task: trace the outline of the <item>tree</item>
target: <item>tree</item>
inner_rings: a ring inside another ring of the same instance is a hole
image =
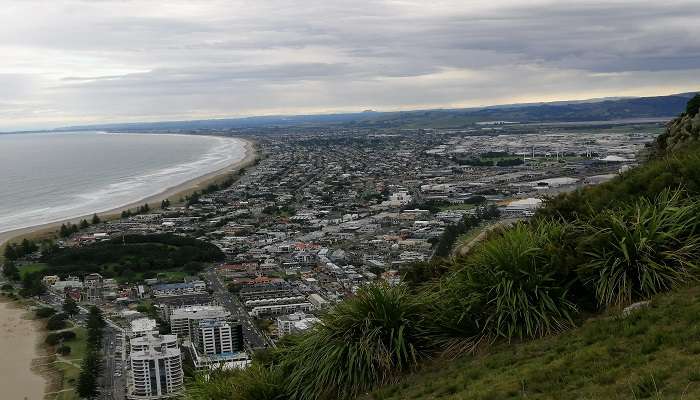
[[[71,316],[78,314],[79,311],[77,303],[71,298],[69,296],[65,301],[63,305],[63,311],[67,314]]]
[[[80,229],[85,229],[89,227],[89,224],[87,220],[85,219],[84,219],[80,221],[80,226],[79,224]]]
[[[22,242],[21,247],[21,252],[23,256],[29,254],[30,254],[38,250],[38,246],[32,241],[29,240],[25,238]]]
[[[83,398],[91,399],[97,396],[97,379],[100,369],[98,355],[96,351],[93,350],[88,352],[84,358],[81,367],[81,372],[78,379],[77,390],[80,397]]]
[[[93,225],[97,225],[97,224],[101,223],[101,220],[97,214],[94,214],[92,218],[92,223]]]
[[[56,312],[53,308],[49,307],[43,307],[38,309],[35,313],[38,318],[46,318],[50,317],[56,313]]]
[[[19,280],[20,276],[19,271],[15,264],[11,259],[7,259],[7,260],[4,264],[3,268],[3,272],[6,277],[11,280]]]
[[[6,260],[15,260],[19,257],[16,251],[16,249],[15,245],[11,244],[7,244],[4,250],[4,256]]]
[[[26,297],[36,296],[44,293],[46,289],[42,281],[42,277],[40,272],[36,272],[25,274],[22,278],[22,289],[19,294]]]
[[[57,330],[64,329],[66,326],[66,320],[68,316],[64,313],[58,313],[49,318],[47,322],[47,329],[50,330]]]
[[[688,101],[686,109],[686,113],[690,116],[693,117],[700,112],[700,94],[696,94],[692,99]]]

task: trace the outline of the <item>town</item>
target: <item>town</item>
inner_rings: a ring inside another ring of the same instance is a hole
[[[404,272],[418,263],[459,255],[460,248],[469,245],[480,233],[505,221],[525,219],[533,215],[549,196],[609,180],[637,164],[646,147],[663,128],[660,123],[527,125],[497,121],[460,129],[307,128],[189,132],[240,137],[254,142],[259,156],[253,164],[236,173],[226,182],[177,199],[123,213],[122,218],[102,221],[98,216],[78,226],[65,226],[49,251],[41,245],[10,257],[21,274],[41,281],[36,297],[40,303],[60,310],[68,300],[81,306],[74,323],[84,325],[89,306],[98,306],[106,320],[104,343],[110,355],[103,361],[100,394],[104,399],[162,399],[183,393],[187,372],[215,368],[245,368],[256,354],[276,346],[283,336],[312,328],[324,310],[349,297],[365,284],[382,280],[392,286],[402,281]],[[105,255],[112,246],[135,250],[111,259]],[[454,227],[469,219],[469,226],[455,233]],[[158,249],[143,256],[137,248]]]

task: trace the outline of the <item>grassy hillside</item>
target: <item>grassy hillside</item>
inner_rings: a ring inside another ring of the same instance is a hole
[[[610,314],[589,320],[579,328],[560,335],[517,344],[501,344],[490,349],[487,354],[465,357],[455,360],[436,360],[417,372],[405,377],[396,384],[384,387],[372,393],[367,399],[495,399],[644,399],[700,399],[700,287],[692,287],[654,298],[649,308],[639,310],[624,318]]]
[[[464,257],[451,261],[433,260],[404,275],[405,285],[368,285],[320,317],[322,321],[304,334],[289,338],[263,359],[258,358],[251,369],[216,373],[207,380],[199,377],[190,388],[190,400],[308,400],[353,399],[373,391],[372,398],[428,398],[477,399],[535,398],[546,399],[699,398],[700,390],[693,383],[700,378],[700,326],[700,289],[693,289],[700,280],[700,145],[687,142],[683,149],[666,153],[661,145],[651,161],[609,183],[550,200],[534,219],[490,232],[485,240]],[[615,317],[624,306],[654,298],[653,306],[623,319]],[[700,98],[689,103],[690,112],[700,113]]]

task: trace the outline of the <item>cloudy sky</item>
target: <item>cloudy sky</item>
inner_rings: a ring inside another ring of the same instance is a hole
[[[700,89],[700,8],[697,1],[661,1],[423,0],[372,1],[368,0],[253,0],[249,1],[63,0],[0,0],[0,130],[39,128],[75,124],[346,111],[454,107],[599,97],[667,94]]]

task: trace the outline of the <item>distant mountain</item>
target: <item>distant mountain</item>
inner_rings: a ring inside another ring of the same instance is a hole
[[[57,130],[98,130],[127,131],[142,130],[155,131],[229,129],[312,126],[374,127],[415,128],[461,128],[471,126],[479,122],[506,121],[525,123],[608,121],[624,119],[669,118],[680,114],[685,108],[687,101],[696,93],[683,93],[665,96],[630,98],[614,98],[489,106],[488,107],[457,109],[439,109],[391,112],[381,112],[370,110],[354,113],[278,116],[260,116],[243,118],[132,123],[120,123],[65,127]]]

